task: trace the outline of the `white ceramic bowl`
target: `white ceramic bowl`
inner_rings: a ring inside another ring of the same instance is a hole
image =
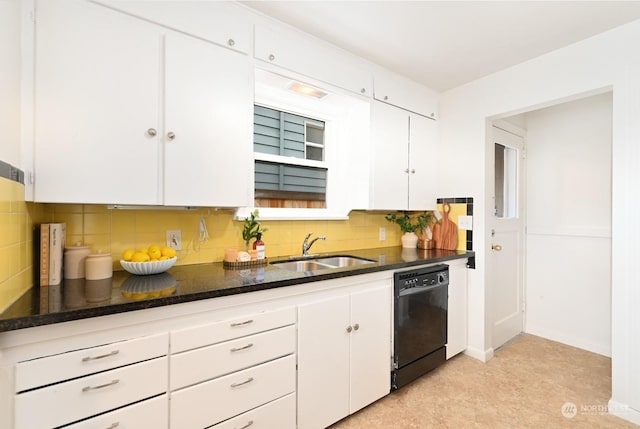
[[[177,257],[173,257],[173,258],[165,260],[144,262],[133,262],[121,260],[120,261],[121,266],[127,271],[132,274],[139,275],[148,275],[161,273],[166,271],[174,265],[177,261]]]

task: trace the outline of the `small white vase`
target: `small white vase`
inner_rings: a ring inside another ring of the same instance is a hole
[[[413,248],[415,249],[417,247],[418,237],[414,232],[407,232],[402,235],[401,240],[403,249],[404,248]]]

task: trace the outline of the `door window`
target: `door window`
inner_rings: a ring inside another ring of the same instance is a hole
[[[518,205],[517,179],[518,175],[518,150],[495,142],[495,204],[494,213],[497,218],[516,218]]]

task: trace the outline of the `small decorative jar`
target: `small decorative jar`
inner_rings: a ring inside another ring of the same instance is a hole
[[[99,250],[98,253],[88,255],[85,262],[85,274],[87,280],[99,280],[113,277],[113,264],[111,255],[106,253],[102,253]]]
[[[81,279],[85,277],[85,264],[87,256],[91,253],[89,246],[82,246],[80,242],[76,242],[75,246],[65,248],[64,257],[64,279]]]

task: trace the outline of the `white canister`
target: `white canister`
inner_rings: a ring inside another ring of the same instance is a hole
[[[85,276],[85,264],[86,258],[91,252],[89,246],[82,246],[80,242],[76,242],[75,246],[65,248],[64,257],[64,279],[83,279]]]
[[[87,255],[85,262],[85,276],[87,280],[99,280],[113,277],[113,264],[111,255],[106,253],[102,253],[99,250],[98,253]]]

